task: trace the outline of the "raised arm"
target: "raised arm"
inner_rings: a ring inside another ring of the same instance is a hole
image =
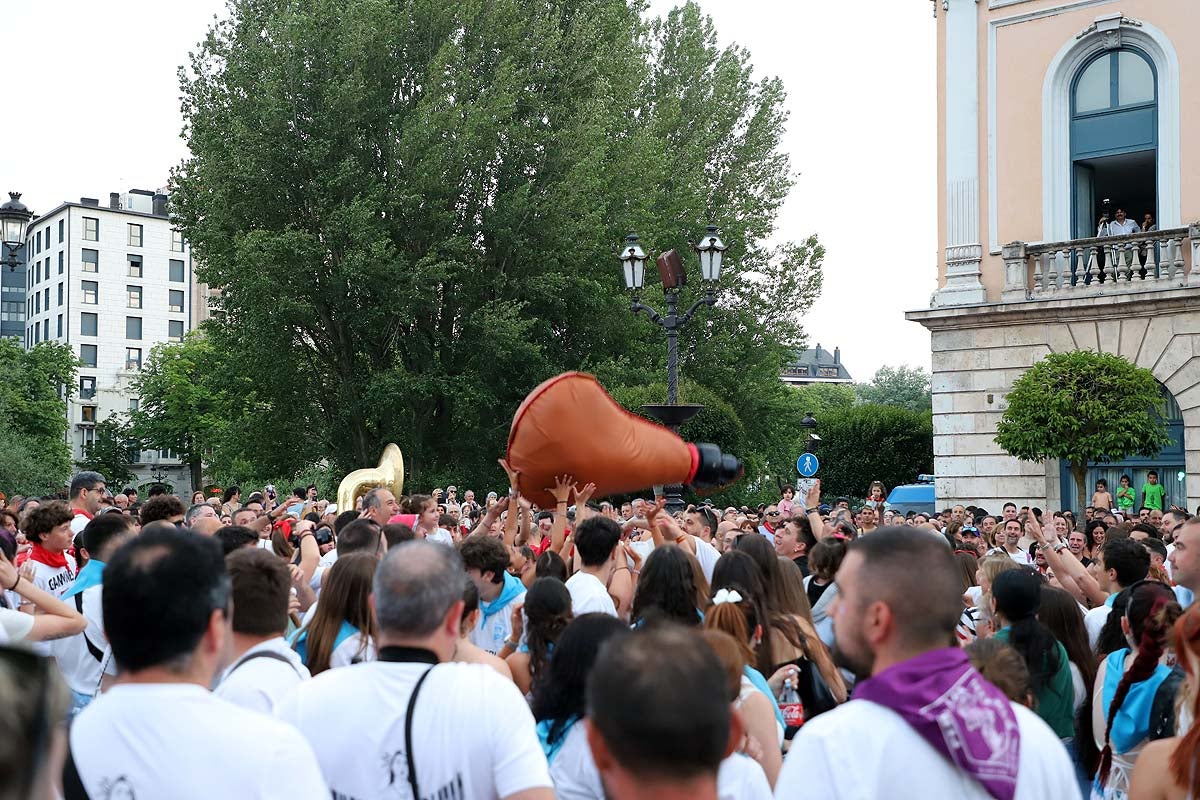
[[[1050,566],[1058,577],[1060,582],[1068,591],[1072,591],[1069,586],[1074,584],[1075,590],[1071,593],[1080,599],[1086,599],[1095,604],[1103,604],[1107,599],[1107,595],[1087,570],[1065,546],[1055,538],[1052,540],[1047,537],[1040,524],[1030,515],[1026,523],[1026,532],[1037,541]]]
[[[807,518],[814,536],[818,540],[826,537],[825,525],[819,511],[821,492],[820,479],[815,479],[804,500],[804,506]]]
[[[555,478],[556,483],[554,488],[548,490],[555,498],[556,504],[551,531],[551,548],[557,551],[562,547],[565,535],[567,519],[567,510],[569,498],[574,486],[574,480],[572,476],[564,475]]]
[[[67,637],[80,633],[86,628],[87,623],[83,615],[46,591],[39,588],[31,581],[19,573],[12,563],[0,552],[0,588],[15,592],[25,601],[32,604],[35,609],[33,626],[26,638],[30,641],[42,641]]]

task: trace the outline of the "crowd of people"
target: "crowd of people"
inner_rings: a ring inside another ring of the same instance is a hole
[[[0,798],[592,798],[1183,798],[1200,790],[1194,764],[1200,753],[1200,611],[1191,603],[1200,583],[1200,520],[1144,490],[1139,513],[1099,487],[1083,517],[1005,503],[997,514],[971,505],[903,515],[888,506],[883,484],[871,484],[865,502],[822,502],[820,482],[756,508],[694,505],[672,512],[661,498],[593,502],[594,487],[563,475],[549,488],[555,507],[540,509],[514,490],[477,497],[454,487],[398,498],[389,487],[375,487],[346,509],[318,497],[317,486],[191,496],[189,504],[165,490],[111,492],[102,475],[83,471],[61,497],[0,499]]]

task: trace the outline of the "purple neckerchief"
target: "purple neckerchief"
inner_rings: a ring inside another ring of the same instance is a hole
[[[856,685],[852,697],[880,704],[896,712],[922,737],[959,768],[972,776],[997,800],[1012,800],[1015,793],[1019,760],[1020,735],[1016,716],[1007,697],[971,666],[965,652],[956,647],[931,651],[890,667]]]

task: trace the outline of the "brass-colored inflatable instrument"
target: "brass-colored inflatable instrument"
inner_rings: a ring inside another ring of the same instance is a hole
[[[405,475],[404,460],[400,449],[395,443],[389,443],[384,450],[377,467],[358,469],[348,474],[339,485],[337,496],[338,508],[339,513],[349,510],[355,510],[356,499],[376,487],[387,487],[398,498],[402,495]]]

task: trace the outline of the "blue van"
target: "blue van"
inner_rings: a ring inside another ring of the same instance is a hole
[[[933,480],[934,475],[918,475],[918,483],[895,486],[889,494],[886,501],[886,507],[899,515],[907,515],[910,511],[932,515],[936,512],[935,489]]]

